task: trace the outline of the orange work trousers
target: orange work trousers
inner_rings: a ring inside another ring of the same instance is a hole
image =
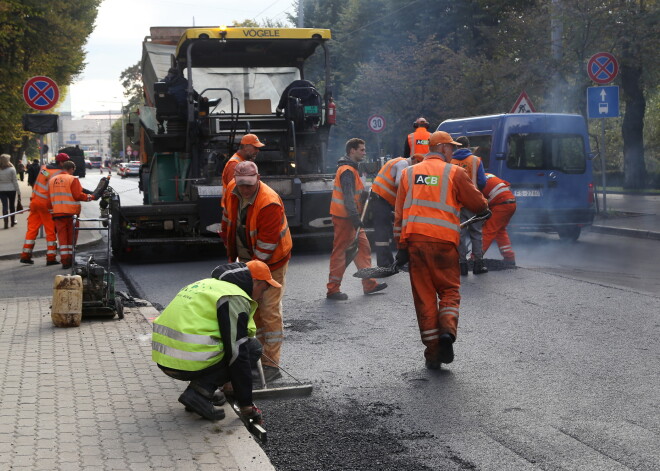
[[[57,246],[54,222],[50,213],[46,205],[31,204],[29,215],[27,221],[27,228],[21,259],[28,260],[32,259],[32,254],[40,227],[43,226],[46,235],[47,253],[47,261],[56,261],[56,256]]]
[[[280,288],[270,287],[265,291],[254,316],[254,320],[257,328],[256,333],[256,337],[263,346],[262,364],[268,366],[279,367],[281,353],[281,349],[284,337],[282,299],[285,288],[285,278],[289,263],[288,261],[281,267],[271,271],[271,276],[283,286]]]
[[[327,294],[332,294],[340,291],[341,282],[345,271],[347,267],[346,264],[345,251],[354,239],[356,235],[356,231],[350,219],[332,216],[332,220],[334,228],[334,234],[333,247],[330,262],[330,266],[329,281],[327,285]],[[371,248],[364,230],[360,228],[360,233],[358,237],[358,252],[354,260],[355,265],[359,269],[371,267]],[[374,278],[362,279],[363,291],[367,292],[373,289],[378,283]]]
[[[409,272],[415,308],[422,342],[426,348],[424,353],[426,359],[435,361],[438,355],[440,334],[450,333],[456,339],[459,314],[460,294],[460,279],[459,256],[457,247],[452,243],[417,241],[408,241],[409,261]]]
[[[486,221],[483,227],[483,251],[485,254],[494,239],[498,246],[500,253],[505,260],[515,260],[515,255],[506,228],[516,209],[516,203],[503,204],[495,205],[491,207],[492,216]]]
[[[73,252],[73,248],[77,238],[77,234],[74,230],[73,215],[62,215],[54,214],[53,219],[57,236],[60,253],[60,260],[63,265],[68,265],[72,263]]]

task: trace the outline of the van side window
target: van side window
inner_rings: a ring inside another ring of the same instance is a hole
[[[547,134],[530,133],[526,134],[513,134],[508,137],[507,167],[513,169],[557,170],[567,173],[584,173],[586,169],[586,158],[583,139],[581,135],[557,134]]]
[[[476,135],[474,136],[469,136],[470,143],[471,149],[473,154],[481,158],[484,168],[487,172],[489,170],[489,166],[491,146],[492,136],[490,135]]]

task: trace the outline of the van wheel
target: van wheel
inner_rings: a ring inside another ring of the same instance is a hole
[[[581,233],[581,227],[577,226],[566,226],[564,227],[560,227],[557,231],[560,238],[562,240],[570,242],[573,242],[577,241]]]

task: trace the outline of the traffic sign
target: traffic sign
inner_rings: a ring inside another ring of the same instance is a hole
[[[587,88],[587,106],[588,118],[604,118],[619,117],[619,86],[607,86],[605,87],[591,87]]]
[[[513,107],[509,113],[526,113],[535,112],[535,109],[529,97],[524,90],[522,92],[516,101]]]
[[[610,83],[618,75],[618,63],[616,59],[612,54],[604,52],[599,52],[591,57],[588,62],[587,69],[589,77],[595,82],[602,85]]]
[[[373,115],[368,118],[368,126],[371,131],[377,133],[381,132],[385,129],[386,123],[385,118],[379,115]]]
[[[48,77],[44,76],[37,76],[29,79],[25,84],[23,88],[23,96],[28,106],[36,110],[42,111],[50,109],[56,105],[59,99],[59,89],[56,83]]]

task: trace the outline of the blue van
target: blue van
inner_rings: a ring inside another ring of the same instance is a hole
[[[592,165],[587,128],[584,118],[580,115],[564,114],[523,113],[519,114],[505,114],[446,120],[437,129],[450,133],[454,138],[463,135],[468,137],[474,154],[481,157],[486,171],[492,173],[509,182],[517,201],[517,210],[508,227],[515,231],[530,231],[557,232],[561,239],[576,241],[579,237],[582,227],[592,225],[595,213],[595,207]]]

